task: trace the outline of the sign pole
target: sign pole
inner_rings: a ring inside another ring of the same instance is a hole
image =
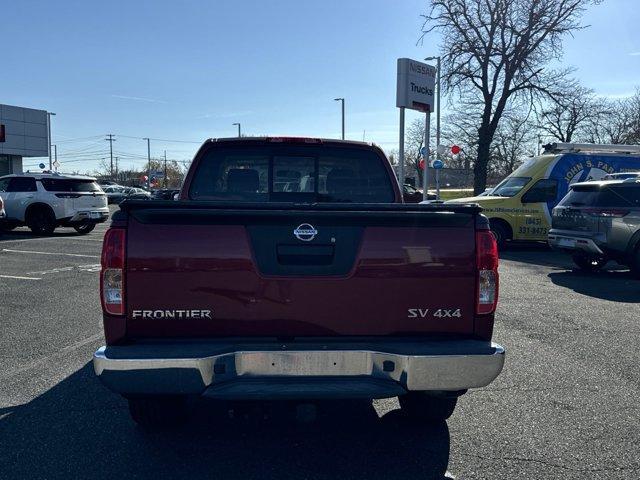
[[[436,158],[439,158],[440,154],[441,123],[441,58],[439,55],[437,58],[437,77],[436,81],[437,97],[437,117],[436,140],[437,147],[436,148]],[[437,169],[435,174],[436,180],[436,199],[440,201],[440,183],[439,179],[440,173],[440,169]]]
[[[425,122],[424,145],[425,148],[423,158],[424,162],[423,183],[423,201],[428,200],[428,187],[429,183],[428,179],[429,163],[429,152],[430,130],[430,111],[425,112]]]
[[[399,149],[399,180],[401,195],[402,196],[404,191],[405,175],[405,111],[405,107],[400,107],[400,116]]]
[[[397,63],[397,74],[396,107],[401,108],[400,119],[400,160],[401,164],[399,175],[402,188],[404,184],[404,129],[405,125],[404,109],[407,108],[425,113],[425,126],[423,151],[421,152],[424,165],[423,180],[423,200],[427,200],[428,196],[429,177],[429,155],[430,113],[433,109],[434,103],[434,93],[437,71],[433,66],[407,58],[398,58]]]
[[[49,168],[50,172],[51,171],[53,170],[52,161],[52,150],[51,145],[52,147],[51,130],[51,115],[48,111],[47,114],[47,128],[48,146]]]

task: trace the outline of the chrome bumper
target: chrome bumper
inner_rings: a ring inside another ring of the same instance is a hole
[[[69,221],[69,223],[92,222],[96,223],[100,223],[104,222],[108,219],[109,215],[108,211],[95,210],[91,211],[81,211],[76,213]]]
[[[432,342],[424,344],[392,344],[388,350],[352,348],[343,344],[334,349],[332,344],[299,347],[276,345],[259,350],[216,345],[216,350],[227,350],[216,354],[202,356],[202,347],[192,346],[179,355],[181,348],[173,344],[155,345],[146,349],[144,345],[103,347],[95,352],[93,362],[95,373],[108,388],[122,394],[200,394],[238,398],[248,397],[245,386],[250,384],[253,392],[269,390],[271,395],[281,384],[288,394],[295,392],[297,383],[308,392],[317,393],[325,387],[338,393],[350,381],[354,382],[345,391],[357,393],[361,381],[377,383],[381,390],[371,396],[380,398],[404,393],[409,390],[428,391],[455,391],[486,386],[497,377],[503,368],[505,351],[501,345],[471,340],[452,342]],[[316,381],[315,386],[309,386],[309,380]]]

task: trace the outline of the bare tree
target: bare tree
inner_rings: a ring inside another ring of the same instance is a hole
[[[640,87],[637,87],[635,94],[628,98],[626,102],[627,132],[625,136],[625,143],[630,144],[640,144]]]
[[[409,176],[416,176],[418,185],[422,185],[422,174],[423,172],[420,168],[420,161],[422,157],[421,152],[424,142],[425,125],[423,119],[416,119],[412,121],[407,130],[405,140],[405,168]]]
[[[489,166],[489,170],[493,173],[495,177],[501,178],[506,176],[513,172],[522,162],[524,158],[534,153],[533,151],[536,139],[535,129],[533,123],[529,120],[530,112],[526,112],[521,110],[516,110],[505,115],[500,123],[496,132],[492,148],[491,160]]]
[[[469,170],[475,162],[474,160],[477,156],[477,150],[478,142],[477,129],[478,119],[472,112],[464,111],[456,111],[451,114],[446,116],[443,123],[442,135],[443,143],[450,145],[458,145],[461,149],[462,153],[456,157],[451,158],[450,163],[451,167]]]
[[[561,142],[571,142],[592,117],[598,113],[598,103],[595,99],[593,90],[579,85],[575,82],[570,82],[565,86],[554,96],[549,98],[545,105],[540,108],[538,114],[538,127],[548,135]]]
[[[592,143],[619,144],[640,144],[640,88],[637,88],[635,94],[627,98],[615,99],[601,99],[597,104],[585,127],[585,140]]]
[[[465,107],[479,111],[477,157],[474,167],[474,189],[477,194],[485,190],[492,143],[501,118],[513,98],[523,96],[554,95],[558,85],[562,83],[568,72],[554,72],[548,68],[550,61],[561,56],[562,50],[562,40],[565,35],[581,28],[580,18],[586,6],[597,0],[431,0],[431,11],[425,16],[424,33],[436,30],[442,34],[443,80],[449,92],[456,92]]]

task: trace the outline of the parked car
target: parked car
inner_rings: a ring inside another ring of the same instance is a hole
[[[119,203],[126,198],[125,192],[126,187],[118,185],[110,185],[103,188],[106,195],[109,204]]]
[[[503,246],[509,241],[546,241],[551,217],[551,211],[566,194],[572,184],[583,181],[602,179],[605,175],[624,170],[640,169],[640,145],[609,145],[556,143],[545,146],[546,154],[525,160],[523,164],[501,182],[487,195],[450,200],[449,203],[477,203],[483,207],[484,214],[489,218],[492,230],[498,240],[499,246]]]
[[[404,184],[403,189],[403,198],[405,203],[419,203],[423,201],[423,191],[416,188],[409,184]],[[429,192],[427,200],[434,200],[438,197],[433,193]]]
[[[131,200],[135,199],[142,200],[147,200],[151,199],[151,193],[141,188],[132,187],[125,190],[125,198]]]
[[[78,233],[85,234],[91,232],[97,223],[107,221],[109,214],[106,196],[93,177],[63,175],[52,173],[24,173],[0,177],[0,194],[4,201],[6,217],[3,221],[5,228],[9,229],[26,224],[34,233],[49,235],[58,227],[73,227]]]
[[[118,186],[117,182],[110,180],[102,179],[98,179],[97,182],[100,186]]]
[[[582,269],[592,271],[600,269],[609,261],[613,260],[623,265],[629,266],[636,275],[640,276],[640,181],[634,179],[575,183],[569,192],[553,210],[552,227],[548,236],[549,245],[553,248],[571,254],[576,265]]]
[[[362,143],[304,138],[238,138],[209,140],[196,153],[177,202],[123,201],[105,237],[102,256],[101,293],[106,345],[94,353],[94,372],[108,388],[127,397],[132,418],[145,427],[182,420],[188,395],[203,395],[216,399],[398,398],[402,409],[418,421],[442,421],[452,414],[458,397],[471,388],[486,386],[498,376],[504,364],[504,348],[491,342],[498,291],[497,243],[477,205],[406,205],[388,160],[379,147]],[[279,172],[295,170],[300,173],[298,191],[280,191]]]
[[[160,200],[173,200],[175,195],[178,194],[180,190],[176,189],[159,189],[161,190],[156,190],[153,194],[153,199]]]

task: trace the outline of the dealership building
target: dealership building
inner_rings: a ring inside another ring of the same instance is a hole
[[[49,131],[47,111],[0,104],[0,176],[13,173],[19,173],[23,171],[23,157],[49,157]]]

